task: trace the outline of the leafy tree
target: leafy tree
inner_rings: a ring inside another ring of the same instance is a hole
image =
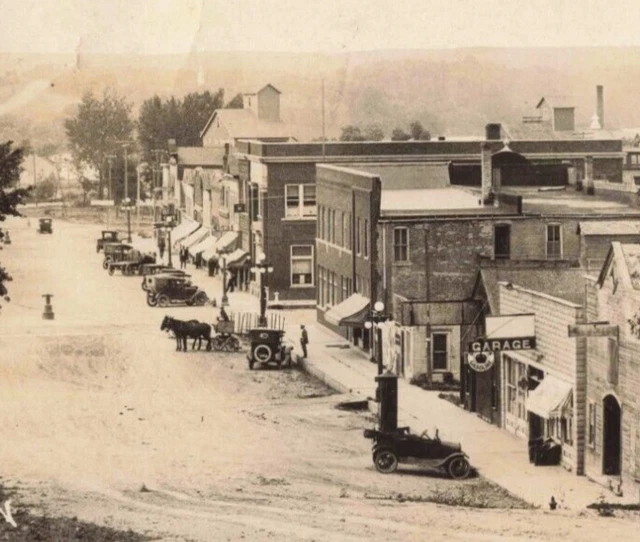
[[[385,136],[384,132],[381,126],[376,124],[372,124],[365,127],[363,132],[363,136],[365,141],[382,141]]]
[[[51,172],[47,177],[41,180],[39,179],[36,185],[34,190],[30,194],[30,199],[35,199],[38,201],[43,201],[52,199],[56,193],[56,186],[57,184],[55,175]]]
[[[237,93],[225,106],[225,108],[234,109],[242,109],[243,107],[243,97],[241,93]]]
[[[348,125],[341,129],[340,141],[364,141],[365,139],[359,127],[354,125]]]
[[[64,122],[71,152],[75,162],[79,165],[89,165],[96,169],[99,173],[98,195],[102,198],[104,182],[108,171],[107,162],[107,156],[122,154],[121,142],[131,140],[134,124],[130,116],[132,107],[123,97],[119,96],[113,91],[106,89],[101,99],[97,99],[90,90],[85,93],[75,115]]]
[[[411,139],[411,135],[400,128],[395,128],[392,133],[391,136],[391,140],[394,141],[406,141]]]
[[[419,121],[415,121],[410,124],[411,137],[415,140],[427,140],[427,141],[431,139],[431,135],[429,131],[425,130],[421,123]]]
[[[200,133],[214,110],[222,108],[224,103],[224,90],[220,89],[214,93],[208,92],[187,94],[182,100],[172,96],[164,101],[157,95],[144,101],[141,107],[137,124],[140,144],[142,152],[142,159],[151,162],[153,158],[153,149],[166,149],[168,139],[175,139],[178,146],[201,146]]]
[[[21,167],[24,156],[24,150],[21,148],[12,148],[13,142],[8,140],[7,142],[0,144],[0,222],[5,220],[7,216],[19,216],[21,215],[17,208],[28,195],[30,189],[19,188],[17,185],[20,179]],[[4,267],[0,266],[0,295],[7,301],[9,301],[7,289],[5,283],[13,279]],[[4,239],[4,233],[0,228],[0,240]]]

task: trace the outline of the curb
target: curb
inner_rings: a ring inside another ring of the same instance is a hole
[[[296,364],[306,372],[318,379],[331,388],[341,393],[351,393],[352,389],[346,386],[332,377],[328,375],[308,360],[302,358],[298,355],[296,355]]]

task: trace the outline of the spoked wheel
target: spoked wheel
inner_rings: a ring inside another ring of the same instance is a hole
[[[103,269],[107,269],[109,266],[109,262],[110,260],[105,258],[105,260],[103,260],[102,267],[103,265]]]
[[[111,266],[110,267],[109,265],[108,272],[111,277],[114,273],[114,268]]]
[[[160,307],[167,307],[170,305],[170,301],[168,297],[165,295],[160,295],[158,298],[157,302]]]
[[[153,307],[157,306],[158,302],[156,296],[150,293],[148,293],[147,296],[147,304],[152,307]]]
[[[224,344],[224,343],[219,340],[214,338],[212,341],[212,344],[213,350],[218,351],[219,351],[223,350]]]
[[[240,350],[240,343],[239,339],[235,336],[231,336],[228,341],[228,347],[230,351],[232,351],[236,352]]]
[[[386,474],[395,472],[397,468],[398,464],[398,460],[396,454],[392,450],[386,449],[382,449],[384,450],[379,450],[374,453],[373,459],[375,467],[380,473]]]
[[[471,471],[471,467],[468,461],[465,457],[455,457],[449,462],[448,467],[448,471],[450,476],[454,479],[463,479],[468,477]]]
[[[143,291],[147,291],[147,287],[145,279],[144,281],[143,279],[141,287]]]

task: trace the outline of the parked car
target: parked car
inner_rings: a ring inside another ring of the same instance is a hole
[[[133,250],[126,252],[123,259],[118,261],[110,261],[108,265],[108,271],[110,275],[113,275],[115,271],[119,269],[123,275],[131,275],[139,273],[140,267],[145,264],[154,264],[156,260],[154,256],[149,254],[144,254],[134,248]]]
[[[96,251],[99,252],[103,250],[105,243],[118,243],[120,240],[119,236],[119,232],[114,230],[103,230],[101,233],[101,238],[97,239],[96,247]]]
[[[208,297],[206,293],[191,282],[188,278],[171,275],[166,275],[162,274],[150,277],[151,281],[148,285],[147,294],[147,304],[153,307],[157,306],[166,307],[172,304],[203,305],[207,303]]]
[[[263,365],[274,364],[280,369],[284,363],[290,364],[291,360],[291,352],[292,348],[283,342],[285,332],[283,330],[266,328],[255,328],[249,330],[250,351],[247,355],[249,369],[252,370],[257,362]]]
[[[372,452],[374,465],[378,471],[385,474],[394,472],[397,468],[399,463],[419,464],[433,469],[437,469],[445,472],[454,479],[462,479],[467,477],[472,470],[467,456],[462,450],[460,444],[440,440],[437,429],[434,438],[430,438],[426,431],[419,435],[410,433],[410,427],[403,427],[391,432],[385,432],[367,429],[363,432],[365,437],[373,440]]]
[[[156,264],[143,264],[142,269],[143,276],[142,285],[142,290],[146,291],[154,287],[155,281],[154,277],[157,275],[162,275],[180,277],[189,278],[192,276],[186,273],[186,271],[167,267]],[[149,269],[149,273],[145,273],[144,268]]]
[[[110,262],[116,262],[124,260],[129,252],[133,250],[133,246],[129,244],[125,243],[104,243],[104,251],[103,268],[108,270]]]
[[[40,218],[39,221],[39,227],[38,232],[42,234],[47,233],[52,234],[53,232],[52,223],[52,219],[50,218]]]

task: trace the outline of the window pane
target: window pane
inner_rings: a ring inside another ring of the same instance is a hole
[[[313,251],[313,247],[309,245],[303,246],[296,245],[291,247],[292,255],[295,256],[311,256]]]
[[[285,185],[286,211],[286,216],[299,216],[300,212],[300,208],[299,185]]]

